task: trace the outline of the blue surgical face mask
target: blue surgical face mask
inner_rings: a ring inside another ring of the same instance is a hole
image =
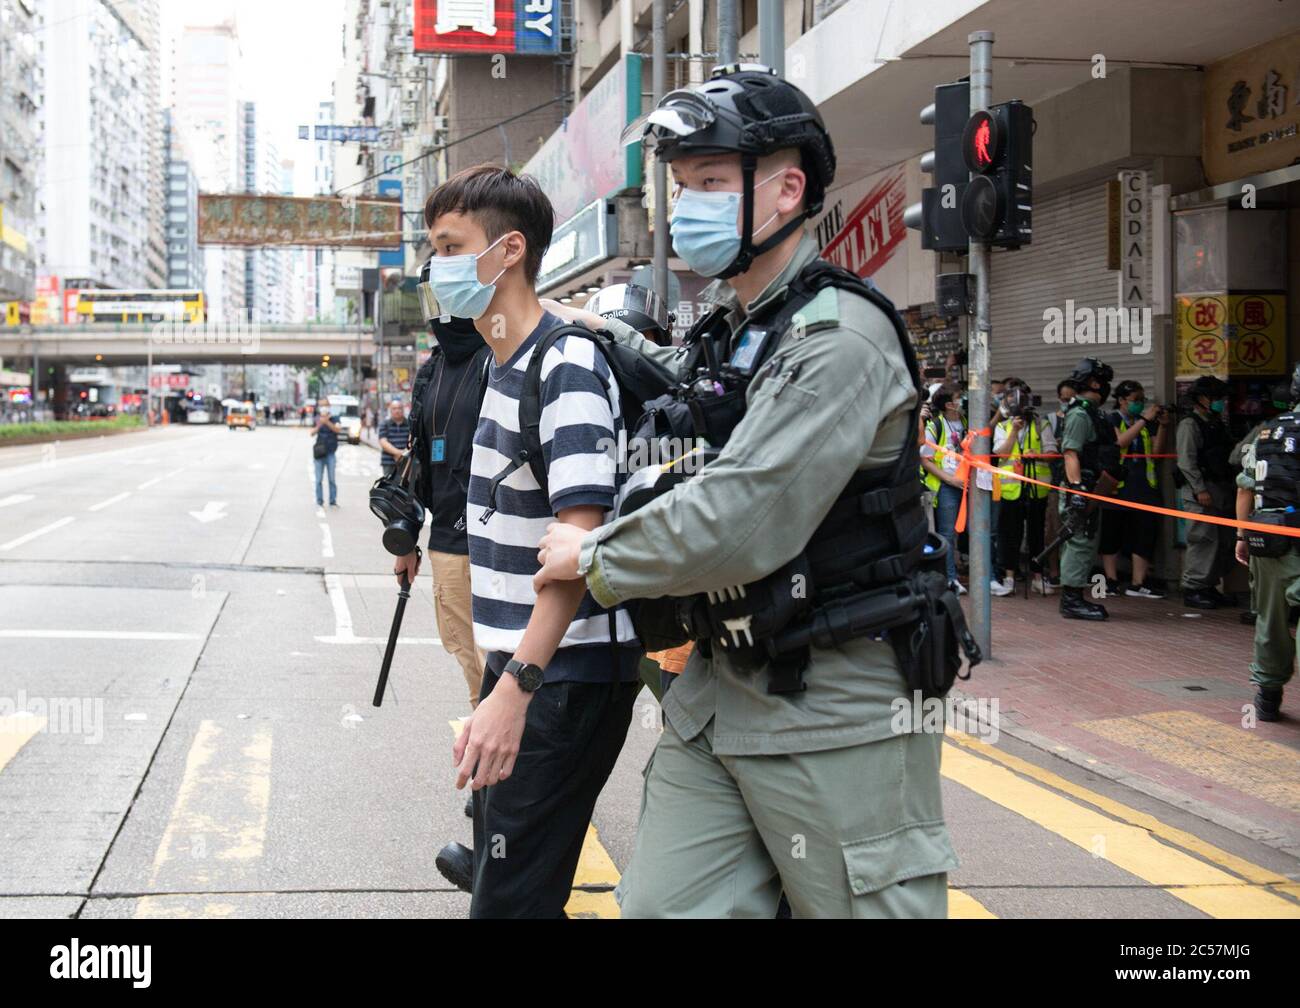
[[[734,192],[709,192],[683,188],[675,203],[670,223],[672,242],[677,253],[693,271],[707,277],[717,276],[733,263],[740,251],[741,237],[737,231],[741,194]],[[776,212],[752,233],[751,241],[778,216]],[[784,173],[784,168],[755,184],[755,189]]]
[[[440,257],[436,256],[430,260],[429,283],[440,307],[446,313],[444,317],[479,319],[487,309],[495,293],[495,283],[505,271],[505,267],[488,283],[480,282],[478,275],[477,260],[497,245],[506,235],[502,235],[482,252]]]

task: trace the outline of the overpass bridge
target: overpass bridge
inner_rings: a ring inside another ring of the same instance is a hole
[[[374,324],[359,327],[330,323],[270,325],[251,323],[186,325],[166,323],[111,324],[97,323],[78,325],[24,325],[0,328],[0,357],[10,361],[38,356],[42,364],[80,366],[125,366],[145,364],[151,351],[154,363],[288,364],[307,365],[318,363],[326,353],[337,363],[359,355],[363,364],[373,363],[376,341]],[[416,331],[398,332],[396,325],[386,325],[385,346],[396,349],[416,345]]]

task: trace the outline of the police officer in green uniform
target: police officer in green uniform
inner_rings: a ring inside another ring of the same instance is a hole
[[[920,698],[903,678],[921,668],[904,644],[943,632],[934,622],[883,625],[884,600],[915,598],[917,572],[925,566],[937,611],[961,612],[943,577],[943,543],[929,532],[918,472],[919,372],[897,314],[879,292],[821,260],[803,222],[818,211],[834,174],[834,150],[815,107],[803,93],[764,67],[733,64],[694,89],[670,92],[650,115],[644,138],[671,167],[679,191],[672,218],[673,247],[694,271],[720,279],[707,293],[715,308],[693,329],[684,349],[658,348],[613,322],[607,327],[619,342],[674,367],[689,390],[684,404],[697,434],[721,450],[697,474],[590,534],[556,524],[541,542],[539,582],[583,576],[601,605],[627,599],[667,601],[697,644],[687,666],[664,697],[665,729],[647,770],[636,849],[618,890],[623,916],[772,917],[783,888],[796,917],[944,917],[948,872],[958,865],[945,826],[940,790],[941,729],[905,715]],[[772,615],[790,606],[803,611],[796,621]],[[651,414],[672,418],[671,403]]]
[[[1232,442],[1228,428],[1223,419],[1229,389],[1225,382],[1212,376],[1202,376],[1193,383],[1187,396],[1192,410],[1180,420],[1176,429],[1177,468],[1176,481],[1180,488],[1179,507],[1191,514],[1209,514],[1227,518],[1232,509],[1234,480],[1229,464]],[[1185,607],[1213,609],[1230,602],[1216,587],[1232,565],[1233,537],[1230,527],[1192,520],[1188,525],[1181,584]]]
[[[1099,541],[1099,511],[1088,498],[1081,496],[1079,491],[1109,493],[1107,486],[1113,488],[1118,474],[1120,456],[1114,429],[1099,411],[1099,404],[1109,396],[1113,369],[1095,358],[1086,358],[1080,362],[1066,381],[1077,391],[1063,421],[1060,445],[1063,454],[1064,478],[1059,504],[1062,523],[1072,523],[1077,531],[1062,544],[1060,564],[1062,589],[1059,606],[1060,614],[1067,619],[1106,620],[1109,614],[1104,606],[1085,597],[1097,556]]]
[[[1300,606],[1300,549],[1295,538],[1252,531],[1238,531],[1235,558],[1250,565],[1256,612],[1254,650],[1250,676],[1258,689],[1253,702],[1259,721],[1278,721],[1284,686],[1294,674],[1298,644],[1291,639],[1292,607]],[[1243,471],[1237,476],[1236,517],[1241,520],[1300,528],[1300,364],[1296,365],[1289,392],[1294,407],[1261,426],[1256,437],[1242,455]]]

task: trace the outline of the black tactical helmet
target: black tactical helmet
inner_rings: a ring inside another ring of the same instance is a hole
[[[1212,401],[1226,396],[1230,390],[1228,384],[1215,376],[1204,375],[1197,378],[1190,388],[1188,393],[1191,400],[1195,402],[1199,397],[1204,396]]]
[[[725,278],[746,271],[754,257],[773,248],[802,223],[796,217],[756,247],[752,246],[753,188],[757,159],[784,149],[798,148],[806,181],[804,218],[820,212],[826,191],[834,179],[836,160],[832,142],[818,110],[806,94],[761,64],[737,64],[716,67],[709,81],[688,89],[675,90],[665,95],[641,125],[641,138],[665,163],[686,155],[740,153],[744,172],[742,246],[735,262],[718,276]]]
[[[674,317],[654,291],[631,283],[609,285],[600,290],[587,301],[584,308],[606,318],[616,318],[642,333],[651,332],[667,337]]]
[[[1114,376],[1113,368],[1094,357],[1088,357],[1079,362],[1067,380],[1080,394],[1090,390],[1089,382],[1096,381],[1101,384],[1100,393],[1101,401],[1105,401],[1110,395],[1110,384]]]

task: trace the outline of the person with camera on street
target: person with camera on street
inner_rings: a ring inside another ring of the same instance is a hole
[[[1057,445],[1050,420],[1039,413],[1031,388],[1020,379],[1011,377],[1006,380],[993,440],[997,463],[1001,469],[1047,483],[1051,476],[1050,462],[1042,456],[1056,453]],[[1015,576],[1020,567],[1021,541],[1027,542],[1033,590],[1047,596],[1052,591],[1036,558],[1043,550],[1045,522],[1050,490],[1045,486],[1000,477],[999,527],[1000,561],[1003,573],[998,594],[1012,594],[1015,589]]]

